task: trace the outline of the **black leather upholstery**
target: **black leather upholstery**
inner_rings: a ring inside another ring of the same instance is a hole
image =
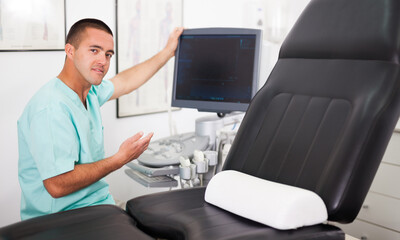
[[[329,225],[322,224],[314,226],[302,228],[298,230],[283,231],[274,229],[230,213],[205,202],[204,197],[205,188],[194,188],[154,194],[137,198],[128,202],[127,209],[135,218],[139,219],[138,228],[156,237],[171,239],[204,240],[225,239],[233,240],[254,239],[289,240],[314,239],[333,240],[344,239],[344,234],[339,228]]]
[[[312,190],[322,197],[327,207],[329,220],[345,223],[354,221],[373,179],[399,116],[400,106],[399,40],[400,34],[400,0],[312,0],[303,13],[282,45],[279,59],[268,80],[252,101],[226,160],[224,170],[232,169],[265,179]],[[204,202],[203,189],[191,189],[141,197],[128,202],[127,209],[137,221],[140,228],[152,235],[177,239],[344,239],[343,233],[339,229],[326,225],[319,225],[292,231],[277,231],[233,215]]]
[[[23,221],[1,228],[0,229],[0,239],[9,240],[19,239],[42,240],[87,240],[94,239],[98,240],[115,239],[121,240],[125,239],[146,240],[153,239],[135,227],[135,221],[121,209],[112,205],[97,205],[99,206],[88,207],[52,214]]]
[[[364,1],[356,0],[351,0],[347,1],[343,0],[336,1],[328,0],[311,0],[309,4],[286,38],[281,48],[280,54],[280,58],[335,59],[378,60],[399,63],[399,57],[400,37],[398,27],[400,19],[399,10],[399,1],[391,0],[379,0],[375,1],[371,0]]]

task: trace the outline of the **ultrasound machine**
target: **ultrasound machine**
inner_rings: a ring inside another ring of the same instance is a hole
[[[127,164],[128,168],[124,172],[133,179],[146,187],[177,187],[179,179],[181,187],[203,186],[217,172],[221,169],[226,154],[250,102],[258,89],[259,66],[261,47],[261,30],[238,28],[203,28],[199,29],[186,29],[181,36],[175,56],[175,63],[171,107],[194,108],[201,111],[218,113],[218,115],[196,119],[195,132],[181,134],[168,137],[151,142],[147,150],[137,159]]]

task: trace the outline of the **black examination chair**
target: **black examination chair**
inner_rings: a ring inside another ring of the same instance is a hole
[[[278,61],[268,80],[252,101],[228,155],[222,174],[232,170],[266,180],[312,191],[319,195],[326,207],[328,221],[346,223],[354,220],[368,191],[400,113],[400,0],[312,0],[309,4],[282,45]],[[344,232],[327,222],[289,230],[279,230],[237,215],[210,204],[204,200],[206,188],[193,188],[143,196],[127,202],[127,213],[117,207],[106,205],[83,208],[35,218],[0,228],[0,239],[150,239],[154,238],[204,240],[231,239],[253,239],[290,240],[309,239],[344,240]],[[266,189],[255,189],[261,192]]]
[[[100,205],[71,210],[29,219],[1,228],[0,229],[0,240],[90,240],[108,240],[112,239],[119,240],[152,240],[153,238],[147,235],[137,228],[135,222],[127,213],[117,206],[111,205]]]
[[[400,74],[399,70],[400,36],[400,0],[311,0],[281,47],[279,59],[268,80],[252,101],[235,139],[224,166],[224,170],[234,170],[268,180],[310,190],[318,194],[326,205],[329,221],[348,223],[354,220],[368,191],[399,116],[400,108]],[[290,230],[278,230],[236,215],[205,202],[205,188],[193,188],[144,196],[128,201],[127,210],[138,223],[138,227],[151,236],[170,239],[315,239],[344,239],[344,234],[339,228],[327,223]]]

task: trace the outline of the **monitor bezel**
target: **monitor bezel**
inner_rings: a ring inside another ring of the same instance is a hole
[[[174,74],[172,90],[172,97],[171,106],[174,107],[190,108],[194,108],[200,111],[223,113],[228,113],[236,111],[240,111],[244,112],[247,110],[249,103],[217,102],[219,101],[192,100],[188,100],[176,99],[176,90],[178,66],[180,49],[180,44],[182,36],[205,35],[254,35],[256,40],[255,44],[255,48],[253,74],[251,94],[252,99],[256,93],[258,89],[259,70],[259,66],[261,54],[261,45],[262,31],[258,29],[240,28],[199,28],[197,29],[185,29],[182,34],[179,40],[178,46],[175,53],[175,59]]]

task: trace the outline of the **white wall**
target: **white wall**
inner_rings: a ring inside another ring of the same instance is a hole
[[[23,52],[13,53],[9,52],[3,53],[0,53],[0,81],[3,83],[0,89],[0,166],[0,226],[19,220],[20,188],[19,188],[17,170],[18,153],[17,144],[17,131],[16,122],[24,107],[35,91],[39,89],[41,85],[58,74],[61,69],[63,61],[63,54],[60,52],[48,52],[44,53],[36,52]]]
[[[65,54],[61,51],[54,52],[0,52],[0,80],[3,84],[0,90],[0,221],[0,227],[15,222],[19,221],[20,201],[20,190],[18,180],[18,152],[16,123],[30,97],[46,82],[57,75],[60,71],[63,65]],[[232,1],[226,0],[184,0],[184,27],[188,28],[201,27],[253,27],[255,17],[251,14],[259,7],[264,7],[268,1],[254,0],[245,5],[245,0]],[[154,139],[169,136],[168,119],[168,113],[161,113],[118,119],[116,117],[116,100],[106,103],[102,108],[103,124],[105,128],[105,150],[107,156],[114,154],[118,149],[123,140],[139,131],[150,132],[155,132]],[[67,14],[66,18],[67,30],[75,22],[81,18],[92,17],[100,19],[107,23],[115,34],[115,0],[66,0]],[[159,190],[145,188],[136,183],[123,173],[123,168],[107,176],[111,192],[115,198],[125,201],[134,197]],[[199,113],[194,110],[185,109],[171,113],[179,133],[194,131],[194,120],[201,116],[207,115],[207,113]],[[110,78],[116,74],[115,58],[114,56],[109,72],[106,77]],[[279,44],[271,48],[273,53],[269,65],[273,64]],[[271,66],[265,66],[265,73],[260,73],[265,79]],[[305,4],[301,4],[294,9],[302,8]],[[287,0],[297,3],[301,0]],[[309,2],[304,0],[300,2]]]

